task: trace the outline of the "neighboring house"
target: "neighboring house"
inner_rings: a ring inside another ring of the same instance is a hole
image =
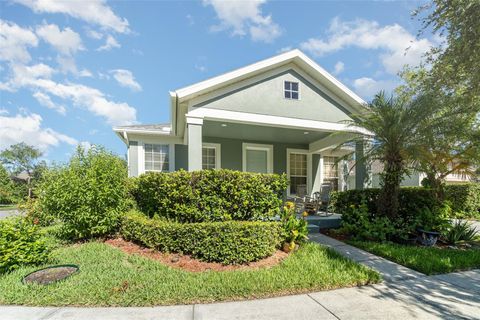
[[[379,161],[374,161],[368,171],[371,176],[370,183],[366,183],[366,187],[379,188],[380,186],[380,175],[383,171],[383,164]],[[401,183],[401,186],[422,186],[422,180],[426,178],[426,174],[417,172],[412,172],[409,176],[405,176]],[[454,184],[474,182],[476,178],[463,175],[454,174],[450,174],[446,176],[445,181],[446,184]],[[350,160],[349,165],[349,176],[344,180],[348,181],[347,185],[348,185],[347,189],[355,188],[355,172],[356,171],[352,170],[354,162]]]
[[[307,189],[308,193],[318,191],[322,182],[329,181],[337,188],[343,189],[345,183],[341,177],[341,165],[335,161],[350,150],[333,150],[337,145],[356,134],[362,134],[363,130],[347,125],[351,114],[364,112],[364,101],[299,50],[293,50],[213,78],[170,92],[171,124],[118,126],[113,129],[128,147],[129,176],[137,176],[147,171],[161,171],[213,169],[223,168],[243,171],[269,173],[286,173],[290,181],[289,195],[296,194],[298,188]],[[363,187],[362,179],[365,175],[364,167],[358,166],[356,170],[358,187]]]

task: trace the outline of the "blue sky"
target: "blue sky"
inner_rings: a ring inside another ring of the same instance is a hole
[[[104,1],[100,0],[78,1],[17,0],[0,2],[0,150],[21,141],[34,145],[44,151],[46,160],[66,162],[77,144],[101,144],[123,156],[127,149],[111,130],[113,125],[169,122],[168,92],[294,48],[299,48],[367,101],[378,89],[392,90],[399,82],[397,74],[404,64],[419,65],[423,54],[441,40],[427,33],[416,37],[421,24],[409,14],[424,2],[336,1],[230,1],[207,0],[195,2],[149,1]]]

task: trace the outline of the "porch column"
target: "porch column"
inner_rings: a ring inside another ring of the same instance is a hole
[[[187,128],[188,150],[188,171],[194,171],[202,169],[202,132],[203,118],[187,117]]]
[[[363,141],[357,141],[355,145],[355,163],[356,161],[355,168],[355,189],[364,189],[365,187],[365,182],[367,177],[367,173],[365,163],[362,159],[363,159],[364,155],[364,146],[365,142]]]

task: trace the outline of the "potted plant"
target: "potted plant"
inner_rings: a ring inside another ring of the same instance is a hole
[[[435,206],[432,210],[426,207],[422,209],[419,213],[418,217],[417,230],[417,242],[424,246],[434,246],[438,240],[443,231],[444,231],[449,227],[448,216],[449,211],[451,210],[447,203],[440,206]]]

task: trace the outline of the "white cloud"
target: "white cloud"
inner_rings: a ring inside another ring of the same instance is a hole
[[[113,48],[120,48],[121,46],[113,36],[109,35],[107,37],[104,45],[98,48],[97,47],[97,51],[108,51],[112,49]]]
[[[62,31],[57,25],[53,24],[44,24],[37,27],[36,30],[37,35],[52,46],[63,55],[70,55],[74,54],[79,50],[84,50],[84,49],[80,35],[71,29],[67,27]]]
[[[385,91],[385,92],[389,93],[399,84],[395,81],[391,80],[375,80],[371,78],[367,77],[363,77],[354,80],[353,85],[355,91],[363,97],[368,99],[373,97],[376,94],[381,91]]]
[[[207,71],[207,67],[201,64],[195,64],[195,69],[201,72],[203,72]]]
[[[87,36],[93,39],[99,40],[103,38],[103,34],[97,31],[93,30],[89,28],[87,28],[86,31]]]
[[[0,60],[15,62],[30,62],[31,57],[26,47],[36,47],[38,44],[38,40],[35,34],[31,30],[23,28],[14,23],[6,21],[0,19]]]
[[[312,38],[301,44],[301,48],[315,55],[320,56],[341,50],[348,47],[358,47],[364,49],[373,49],[381,51],[379,58],[388,73],[395,74],[402,69],[404,65],[417,66],[421,61],[423,55],[432,47],[433,43],[427,39],[418,39],[404,28],[397,24],[388,25],[381,27],[378,22],[359,19],[347,22],[342,21],[338,18],[334,18],[327,32],[327,39]]]
[[[121,86],[129,88],[133,90],[134,91],[141,91],[142,89],[141,85],[136,81],[131,71],[123,69],[116,69],[114,70],[110,70],[110,72],[113,76],[114,78]]]
[[[76,63],[74,58],[70,56],[64,56],[60,55],[58,56],[57,56],[56,60],[59,65],[59,70],[63,73],[70,73],[77,77],[92,77],[93,75],[90,71],[86,69],[78,70]]]
[[[338,75],[343,72],[345,68],[345,64],[341,61],[339,61],[335,64],[333,74],[336,75]]]
[[[290,46],[285,46],[287,47],[283,47],[276,52],[278,53],[284,53],[292,50],[293,48]]]
[[[270,15],[263,15],[260,6],[266,2],[265,0],[235,1],[211,0],[203,0],[204,5],[211,5],[214,9],[221,24],[212,27],[213,31],[231,30],[232,35],[237,36],[246,36],[248,33],[253,41],[271,42],[281,35],[282,31],[279,25],[275,23]]]
[[[0,109],[0,115],[4,115],[9,114],[9,111],[7,109],[1,108]]]
[[[54,110],[63,115],[67,114],[66,113],[66,110],[64,106],[55,104],[52,100],[50,96],[42,92],[38,91],[37,91],[33,93],[33,97],[42,105],[46,107]]]
[[[46,151],[49,147],[58,145],[61,143],[66,143],[72,145],[77,144],[77,140],[73,138],[55,131],[50,128],[42,128],[42,118],[39,114],[34,114],[24,115],[18,114],[15,116],[10,117],[6,116],[0,116],[0,149],[8,148],[10,145],[22,142],[25,142],[38,148],[42,151]]]
[[[130,32],[128,20],[117,16],[107,4],[106,6],[105,0],[74,1],[32,0],[13,0],[30,8],[37,13],[63,13],[85,21],[89,23],[98,25],[105,29],[112,30],[121,33],[126,33]]]
[[[107,98],[100,90],[80,84],[70,83],[64,84],[55,82],[49,78],[54,71],[49,66],[42,64],[38,64],[33,66],[25,66],[17,65],[12,67],[13,76],[5,85],[9,90],[13,91],[21,87],[27,87],[35,92],[40,91],[51,96],[55,96],[62,99],[67,100],[75,105],[88,110],[97,116],[105,117],[109,124],[118,125],[124,125],[131,124],[136,122],[136,109],[130,106],[126,103],[119,103],[108,100]]]

